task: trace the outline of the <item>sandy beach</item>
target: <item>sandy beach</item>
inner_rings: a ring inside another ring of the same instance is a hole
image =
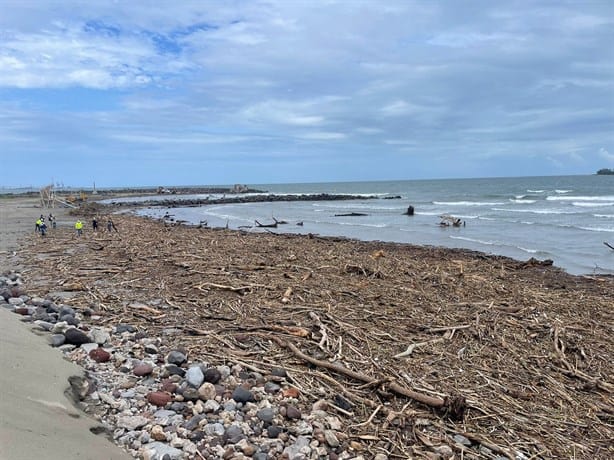
[[[104,437],[92,434],[90,429],[99,425],[80,411],[65,393],[69,387],[68,377],[83,374],[83,369],[64,359],[61,353],[49,347],[44,337],[37,336],[19,317],[0,307],[0,365],[3,370],[0,375],[0,460],[26,460],[37,458],[64,460],[90,459],[95,460],[122,459],[130,457]],[[48,217],[50,211],[55,215],[59,226],[71,226],[66,209],[60,208],[49,210],[40,208],[39,200],[34,198],[1,198],[0,203],[0,273],[21,268],[20,259],[21,254],[19,241],[34,233],[34,223],[41,213]]]
[[[183,412],[172,411],[189,427],[201,404],[214,404],[206,398],[185,407],[187,394],[168,384],[169,355],[181,349],[189,361],[181,366],[190,371],[198,362],[233,370],[214,398],[223,408],[208,414],[210,423],[224,424],[228,401],[238,385],[257,394],[261,386],[281,385],[280,392],[269,396],[266,391],[241,413],[243,435],[240,442],[216,437],[194,427],[158,436],[183,449],[184,458],[221,458],[220,452],[229,452],[228,458],[278,458],[305,438],[307,453],[332,458],[612,458],[613,370],[611,331],[614,280],[610,277],[577,277],[535,260],[520,261],[463,250],[308,236],[264,234],[180,226],[174,223],[120,215],[113,217],[119,232],[90,231],[77,239],[70,225],[62,225],[43,240],[30,229],[13,259],[10,243],[6,266],[20,262],[28,295],[44,297],[54,292],[71,292],[70,305],[79,312],[89,312],[88,328],[127,325],[137,332],[124,341],[107,342],[112,356],[131,353],[136,364],[151,363],[153,378],[133,379],[146,397],[128,403],[146,420],[153,418],[152,393],[164,392],[169,402],[161,408],[183,407]],[[144,455],[148,445],[140,440],[159,434],[153,421],[140,428],[138,443],[121,431],[116,438],[135,456]],[[267,422],[255,414],[267,406],[286,435],[278,452],[273,449]],[[98,402],[99,415],[109,426],[121,420],[121,411]],[[75,349],[71,354],[95,373],[99,366]],[[325,435],[318,437],[320,412],[337,421],[322,425]],[[183,377],[172,380],[183,391],[190,389]],[[2,231],[20,233],[3,218]],[[272,379],[279,367],[285,369],[285,380]],[[3,395],[18,382],[3,382]],[[288,415],[290,405],[300,413],[297,419]],[[10,215],[22,215],[17,205]],[[62,214],[67,223],[75,218]]]

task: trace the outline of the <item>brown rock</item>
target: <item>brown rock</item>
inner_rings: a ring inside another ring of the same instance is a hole
[[[154,392],[147,393],[147,400],[152,404],[159,407],[163,407],[171,401],[171,395],[165,392],[159,391]]]
[[[170,380],[166,379],[162,381],[160,389],[161,391],[171,393],[171,394],[175,393],[178,387],[178,385]]]
[[[102,348],[98,348],[90,351],[89,356],[91,359],[98,363],[102,363],[107,362],[109,361],[111,357],[110,353],[105,350]]]
[[[134,365],[133,371],[134,375],[139,376],[143,376],[150,375],[153,371],[153,366],[147,363],[140,363],[135,366]]]
[[[286,409],[286,417],[289,419],[300,419],[302,415],[299,409],[291,405],[290,404]]]
[[[288,398],[297,398],[299,395],[299,391],[298,389],[293,387],[289,387],[282,390],[282,393],[283,397]]]
[[[217,396],[216,388],[215,387],[212,383],[206,382],[199,387],[198,392],[200,396],[201,399],[205,401],[212,400]]]

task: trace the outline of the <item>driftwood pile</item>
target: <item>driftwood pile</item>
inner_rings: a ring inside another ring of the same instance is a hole
[[[384,451],[391,458],[603,458],[614,458],[613,343],[614,279],[606,277],[575,277],[535,260],[524,262],[469,251],[308,236],[245,233],[220,229],[192,228],[124,215],[113,218],[120,233],[90,232],[79,238],[67,229],[57,229],[44,238],[32,236],[22,251],[29,292],[74,291],[71,305],[99,311],[105,324],[131,323],[152,337],[173,330],[164,340],[189,352],[191,358],[216,363],[236,363],[265,374],[278,365],[287,369],[306,406],[321,398],[327,399],[345,421],[349,441],[366,459]]]

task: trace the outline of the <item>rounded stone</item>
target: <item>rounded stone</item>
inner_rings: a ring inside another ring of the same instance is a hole
[[[165,433],[163,427],[159,425],[156,425],[152,427],[151,432],[151,437],[157,441],[166,441],[167,438]]]
[[[272,408],[264,408],[260,410],[259,410],[256,415],[257,415],[258,419],[262,420],[262,421],[267,423],[271,423],[274,417],[274,412]]]
[[[269,438],[276,439],[281,433],[283,431],[281,427],[273,425],[270,425],[267,429],[267,434]]]
[[[108,362],[111,358],[111,354],[105,350],[101,348],[92,349],[89,353],[90,358],[95,361],[95,362],[100,363]]]
[[[198,392],[200,396],[200,398],[206,401],[215,399],[215,398],[217,394],[215,387],[212,383],[208,382],[204,382],[198,389]]]
[[[240,386],[233,391],[232,398],[234,400],[238,403],[253,402],[255,401],[254,396],[252,392]]]
[[[157,391],[155,392],[151,392],[147,394],[147,398],[148,402],[154,405],[159,407],[163,407],[171,401],[171,395],[165,392]]]
[[[172,364],[179,366],[186,362],[187,360],[187,356],[183,353],[179,351],[174,350],[169,353],[166,358],[167,363]]]
[[[228,443],[232,444],[236,444],[243,439],[245,439],[245,436],[240,426],[234,425],[230,425],[226,430],[226,434],[228,442]]]
[[[90,338],[82,331],[76,328],[69,328],[64,332],[65,340],[66,338],[66,343],[76,345],[80,345],[86,343],[91,343]]]
[[[299,409],[298,410],[295,406],[289,405],[288,405],[286,409],[286,417],[289,419],[300,419],[302,415]]]
[[[204,381],[207,382],[214,384],[218,383],[221,379],[221,374],[219,370],[215,368],[209,368],[205,370],[204,375]]]
[[[166,374],[170,376],[175,375],[177,375],[181,377],[185,376],[186,371],[177,365],[175,364],[169,364],[165,366],[165,368]]]
[[[153,371],[153,367],[151,364],[147,363],[138,363],[138,364],[134,366],[133,371],[134,375],[139,376],[143,376],[150,375]]]
[[[170,380],[166,379],[162,381],[160,389],[163,391],[170,393],[174,393],[177,391],[178,385]]]

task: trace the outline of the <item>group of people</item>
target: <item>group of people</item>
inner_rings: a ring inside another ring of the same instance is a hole
[[[39,233],[43,237],[45,236],[48,228],[45,219],[45,217],[42,213],[35,223],[35,232]],[[49,224],[55,229],[56,227],[56,221],[54,216],[50,213],[48,217]]]
[[[45,217],[42,213],[35,223],[35,232],[39,233],[43,237],[46,235],[48,228]],[[77,235],[80,236],[83,234],[83,223],[81,220],[77,220],[74,225],[75,230]],[[107,218],[107,229],[109,233],[113,231],[118,232],[117,228],[111,218]],[[50,225],[54,230],[57,226],[55,216],[50,213],[47,219]],[[92,228],[95,233],[98,229],[98,220],[95,216],[92,220]]]
[[[115,227],[114,223],[111,218],[107,218],[107,229],[109,233],[113,231],[118,232],[117,228]],[[75,224],[75,229],[78,236],[81,236],[83,232],[83,223],[80,219]],[[95,216],[92,220],[92,230],[97,233],[98,227],[98,220]]]

